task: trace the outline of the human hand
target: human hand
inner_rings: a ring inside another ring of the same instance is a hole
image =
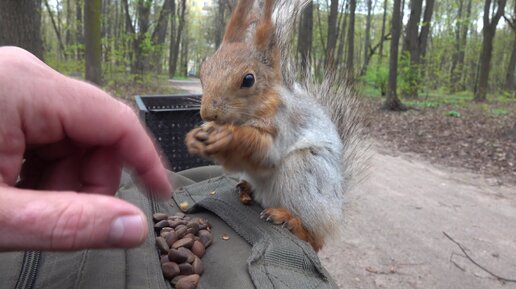
[[[144,214],[136,207],[112,196],[118,188],[122,168],[125,164],[132,169],[149,191],[161,197],[168,197],[172,189],[154,146],[132,110],[93,85],[63,76],[50,68],[31,54],[21,49],[12,47],[0,47],[0,251],[11,250],[75,250],[85,248],[132,247],[141,244],[147,236],[147,223]]]

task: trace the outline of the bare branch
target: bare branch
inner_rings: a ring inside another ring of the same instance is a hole
[[[455,240],[445,232],[443,232],[444,236],[459,247],[460,250],[462,251],[466,258],[479,268],[496,278],[497,280],[505,282],[512,282],[516,283],[516,279],[505,278],[498,275],[487,269],[476,261],[467,253],[467,249],[461,244]],[[458,268],[462,269],[461,267]]]

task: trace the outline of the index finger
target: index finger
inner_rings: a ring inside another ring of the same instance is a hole
[[[125,104],[114,99],[98,88],[90,84],[75,80],[70,80],[70,84],[67,90],[60,93],[63,97],[69,99],[67,108],[61,110],[62,124],[66,135],[77,142],[97,146],[111,147],[117,154],[121,161],[133,169],[148,190],[164,197],[170,196],[172,189],[165,168],[160,159],[154,143],[131,108]]]

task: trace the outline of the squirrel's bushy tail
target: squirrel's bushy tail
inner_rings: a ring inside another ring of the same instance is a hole
[[[300,82],[308,93],[316,98],[321,105],[326,108],[333,122],[336,126],[343,144],[342,165],[344,192],[348,191],[355,185],[364,179],[369,165],[369,160],[371,156],[371,148],[369,140],[364,128],[365,118],[361,103],[357,97],[357,94],[352,84],[345,80],[342,80],[331,73],[327,73],[323,80],[319,81],[312,77],[313,73],[305,73]]]

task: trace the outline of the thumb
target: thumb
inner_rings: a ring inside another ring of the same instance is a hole
[[[104,248],[115,247],[124,248],[133,247],[143,243],[147,235],[147,222],[144,214],[136,207],[128,203],[113,197],[89,194],[80,194],[72,192],[50,192],[23,190],[10,187],[0,187],[0,251],[13,250],[77,250],[87,248]]]

